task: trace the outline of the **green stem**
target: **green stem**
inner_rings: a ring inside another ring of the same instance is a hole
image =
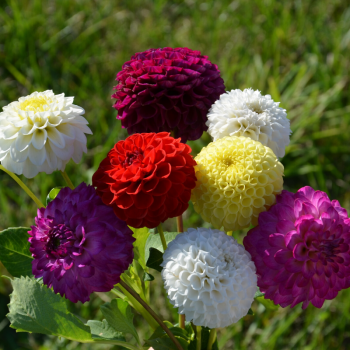
[[[68,186],[69,186],[73,191],[75,187],[74,186],[72,182],[66,172],[64,171],[62,172],[61,170],[61,173]]]
[[[128,300],[134,309],[142,315],[142,316],[147,322],[154,331],[158,328],[158,324],[151,316],[133,296],[125,289],[119,284],[118,287],[128,299]],[[112,288],[112,292],[117,295],[119,294],[113,289]]]
[[[158,227],[157,227],[161,240],[164,251],[164,253],[167,248],[167,246],[164,234],[162,227],[162,226],[160,223]]]
[[[1,165],[0,164],[0,169],[2,170],[12,177],[17,183],[31,198],[37,205],[40,208],[45,207],[45,206],[34,194],[20,179],[20,178],[10,171],[5,168]]]
[[[184,231],[183,224],[183,220],[182,215],[181,215],[176,218],[177,220],[177,230],[180,234],[181,233]],[[185,315],[179,314],[179,327],[183,329],[185,329]]]
[[[124,282],[122,280],[118,283],[135,298],[147,311],[157,322],[160,326],[166,333],[172,341],[177,349],[179,350],[183,350],[182,346],[176,338],[169,329],[160,318],[149,306],[146,302],[142,300],[139,295]]]
[[[215,341],[216,337],[216,329],[214,328],[215,329],[211,329],[210,331],[208,343],[207,350],[212,350],[212,347]]]
[[[196,331],[197,335],[197,343],[196,350],[201,350],[201,331],[202,327],[200,326],[196,326],[197,332]]]

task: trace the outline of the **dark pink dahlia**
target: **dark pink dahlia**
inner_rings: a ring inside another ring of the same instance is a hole
[[[206,122],[209,108],[225,91],[224,83],[217,66],[209,61],[207,56],[201,55],[200,51],[196,51],[186,48],[167,48],[160,49],[150,49],[144,52],[136,53],[129,62],[124,63],[122,69],[117,75],[118,85],[113,89],[118,90],[111,96],[117,100],[114,106],[118,111],[117,119],[121,119],[122,127],[127,128],[128,134],[167,131],[174,131],[176,138],[180,136],[183,142],[200,138],[203,132],[207,130]]]
[[[304,187],[294,194],[284,190],[277,198],[277,203],[268,210],[259,215],[259,225],[250,231],[244,239],[244,245],[247,251],[251,254],[257,269],[258,279],[258,285],[261,291],[266,293],[265,298],[270,299],[284,307],[289,306],[293,307],[299,303],[303,302],[302,309],[306,308],[310,302],[316,307],[321,308],[325,300],[335,299],[339,291],[350,286],[350,221],[346,212],[336,200],[330,201],[326,193],[314,190],[310,187]]]
[[[74,190],[67,188],[62,189],[54,200],[48,204],[47,208],[38,209],[38,215],[35,219],[36,224],[29,233],[30,250],[34,259],[32,263],[32,272],[36,278],[43,277],[43,282],[55,291],[73,302],[87,302],[92,292],[108,292],[120,281],[120,275],[126,270],[133,259],[133,241],[132,232],[125,223],[116,217],[112,209],[104,204],[93,187],[83,183]]]

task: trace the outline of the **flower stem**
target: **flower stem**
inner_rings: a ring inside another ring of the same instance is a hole
[[[34,194],[20,179],[20,178],[13,173],[8,170],[1,165],[0,164],[0,169],[2,170],[12,177],[17,183],[31,198],[37,205],[40,208],[45,207],[45,206]]]
[[[196,350],[201,350],[201,333],[202,327],[200,326],[196,326],[197,332],[196,331],[197,335],[197,343]]]
[[[64,171],[62,172],[61,170],[61,173],[68,186],[69,186],[73,191],[75,187],[74,186],[72,182],[66,172]]]
[[[210,330],[209,338],[208,343],[207,350],[212,350],[212,347],[215,341],[216,337],[216,329],[214,328]]]
[[[157,227],[161,240],[164,251],[164,253],[167,248],[167,245],[164,234],[162,227],[162,226],[160,223],[158,227]]]
[[[183,220],[182,215],[181,215],[177,217],[177,228],[179,233],[185,232],[184,231],[183,224]]]
[[[179,233],[182,233],[184,231],[183,226],[183,220],[182,215],[181,215],[177,217],[177,229]],[[179,314],[179,324],[180,328],[185,329],[185,315]]]
[[[178,341],[168,328],[156,313],[151,309],[147,303],[143,301],[137,293],[124,282],[120,280],[119,284],[133,296],[148,312],[158,323],[162,329],[166,332],[170,339],[171,339],[178,350],[183,350],[180,343]]]

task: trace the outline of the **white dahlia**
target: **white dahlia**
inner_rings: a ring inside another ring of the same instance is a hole
[[[194,325],[212,328],[225,327],[236,322],[247,314],[252,304],[257,287],[256,269],[250,255],[243,246],[238,244],[235,239],[218,230],[201,228],[197,229],[190,229],[186,232],[178,235],[168,246],[164,254],[162,275],[171,304],[179,308],[179,314],[185,314],[187,321],[193,321]]]
[[[0,113],[0,161],[5,168],[19,175],[23,174],[26,178],[31,178],[42,172],[49,174],[56,170],[64,171],[66,165],[72,158],[77,164],[81,160],[83,152],[87,153],[86,142],[86,134],[92,134],[87,121],[82,115],[85,113],[84,109],[73,104],[74,97],[66,97],[62,94],[56,95],[50,90],[42,92],[35,92],[28,96],[19,98],[19,100],[11,103],[3,108],[3,112]]]
[[[222,94],[219,99],[212,106],[208,114],[208,119],[206,123],[208,127],[208,131],[215,141],[225,136],[242,136],[249,137],[271,148],[277,157],[283,157],[285,153],[285,147],[290,143],[289,136],[291,133],[289,120],[285,109],[279,107],[279,102],[274,102],[269,95],[262,96],[260,91],[249,88],[242,91],[238,89]]]

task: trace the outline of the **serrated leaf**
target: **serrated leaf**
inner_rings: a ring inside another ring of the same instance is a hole
[[[52,189],[49,193],[46,198],[46,205],[47,205],[56,198],[58,194],[63,187],[62,186],[60,187],[56,187]]]
[[[31,263],[33,259],[29,250],[30,244],[28,241],[29,236],[28,231],[31,229],[27,228],[19,227],[17,228],[9,228],[1,232],[0,233],[0,260],[12,276],[16,277],[27,276],[32,276],[32,265]]]
[[[21,277],[11,280],[13,288],[13,292],[10,296],[9,313],[7,316],[11,323],[11,327],[21,331],[45,334],[59,336],[72,340],[83,342],[91,342],[92,340],[89,327],[85,325],[76,317],[68,311],[65,299],[58,295],[44,285],[39,284],[35,279]]]
[[[260,287],[257,287],[257,291],[254,296],[254,298],[257,298],[265,295],[265,293],[262,293],[259,288]]]
[[[145,246],[148,238],[150,234],[149,229],[145,227],[143,228],[137,229],[130,227],[131,228],[133,232],[133,236],[136,240],[133,244],[134,248],[135,256],[142,267],[144,270],[146,267],[146,261],[147,261],[145,257]]]
[[[265,299],[264,295],[263,296],[257,297],[256,300],[260,303],[264,305],[266,309],[271,310],[277,310],[279,307],[279,305],[276,305],[273,301],[269,299]]]
[[[122,333],[117,331],[104,319],[102,322],[93,320],[89,320],[87,323],[91,330],[91,333],[92,339],[97,340],[112,340],[125,341],[125,338]]]
[[[152,247],[150,249],[150,254],[146,264],[147,267],[152,268],[160,272],[162,271],[162,267],[160,265],[163,261],[163,253],[157,249],[156,249]]]
[[[152,281],[154,280],[154,276],[146,272],[144,272],[144,275],[143,280],[146,281]]]
[[[146,242],[145,249],[145,259],[146,263],[149,258],[149,250],[151,247],[156,249],[163,253],[164,253],[164,251],[159,234],[150,234]],[[179,233],[177,232],[164,232],[165,239],[167,244],[171,242]]]
[[[140,340],[136,330],[133,324],[133,318],[134,316],[129,305],[126,301],[119,299],[113,299],[112,301],[105,304],[101,306],[102,315],[103,314],[110,326],[112,326],[115,330],[124,334],[132,334],[140,345]]]

